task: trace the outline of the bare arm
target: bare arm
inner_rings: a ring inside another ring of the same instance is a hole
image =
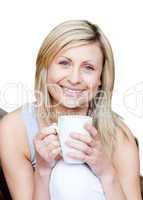
[[[31,163],[28,159],[27,155],[28,155],[27,151],[25,134],[24,133],[24,129],[20,119],[17,113],[12,113],[7,116],[5,116],[0,125],[0,157],[2,166],[6,179],[11,195],[13,200],[30,200],[32,199],[33,187],[33,170],[31,164]]]
[[[30,154],[28,144],[26,130],[24,122],[23,124],[23,119],[21,119],[20,110],[18,110],[9,114],[2,119],[0,126],[0,158],[2,166],[6,179],[11,195],[13,200],[50,200],[49,185],[51,172],[56,163],[55,160],[61,159],[61,150],[58,137],[56,134],[55,129],[51,127],[45,128],[43,133],[38,133],[34,141],[35,145],[36,157],[36,162],[37,162],[35,171],[33,170],[30,158]]]
[[[115,152],[114,153],[114,165],[116,169],[116,176],[112,177],[107,177],[109,178],[105,180],[109,183],[104,186],[104,182],[102,187],[106,187],[105,190],[108,190],[108,195],[110,200],[115,199],[115,196],[117,200],[119,199],[121,200],[120,195],[118,197],[117,192],[117,190],[122,190],[122,191],[125,195],[126,196],[122,199],[131,200],[140,200],[142,199],[141,195],[140,184],[140,170],[139,153],[133,136],[129,129],[125,126],[127,125],[122,124],[122,130],[119,128],[117,129],[119,137],[118,138]],[[128,137],[128,138],[124,136],[123,130],[127,133]],[[109,190],[109,185],[112,186]]]
[[[33,200],[50,200],[50,193],[49,188],[50,178],[51,172],[49,171],[48,170],[46,174],[45,172],[43,173],[40,169],[36,168],[35,170],[34,181],[34,185]]]
[[[50,184],[50,178],[52,170],[56,163],[56,160],[58,160],[62,158],[61,152],[61,148],[59,142],[58,136],[56,134],[55,129],[50,126],[41,130],[41,133],[37,134],[35,138],[34,139],[35,148],[36,156],[36,166],[34,180],[34,185],[33,200],[49,200],[51,199],[50,195],[50,191],[49,186],[50,188],[49,182]]]
[[[123,190],[119,180],[117,176],[118,175],[113,175],[113,174],[106,177],[103,177],[101,180],[104,192],[105,192],[106,199],[109,200],[128,200],[128,199],[125,194]]]

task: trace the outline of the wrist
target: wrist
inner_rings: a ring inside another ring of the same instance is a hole
[[[51,175],[52,169],[50,168],[45,168],[39,167],[37,164],[35,168],[35,173],[39,175],[41,177],[46,177],[44,176],[49,177]]]

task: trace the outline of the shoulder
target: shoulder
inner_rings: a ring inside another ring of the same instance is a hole
[[[21,107],[17,109],[16,110],[5,115],[0,122],[0,129],[1,127],[0,131],[1,129],[0,133],[1,135],[5,134],[3,133],[3,129],[6,135],[7,134],[12,135],[9,132],[10,129],[12,133],[13,131],[13,134],[17,134],[18,130],[22,130],[21,131],[24,129],[24,123],[22,119],[21,114],[22,107]]]
[[[116,141],[117,143],[115,144],[120,145],[126,144],[131,145],[131,143],[134,147],[134,144],[136,148],[137,147],[135,139],[135,132],[134,134],[131,130],[126,124],[123,120],[119,119],[115,126],[116,136]]]
[[[8,153],[8,150],[14,149],[18,152],[20,152],[24,154],[29,157],[30,156],[27,143],[26,133],[26,129],[25,124],[23,120],[21,115],[22,107],[21,107],[17,109],[16,110],[5,115],[0,122],[0,149],[3,153],[4,148],[5,150],[6,148]]]
[[[138,176],[140,173],[140,168],[139,153],[138,148],[136,143],[134,134],[132,132],[126,124],[121,120],[119,120],[117,124],[115,129],[116,131],[116,138],[115,149],[113,155],[113,161],[118,173],[125,177],[126,175],[130,173],[130,175],[134,176]],[[131,166],[130,168],[131,165],[133,170],[131,170]]]

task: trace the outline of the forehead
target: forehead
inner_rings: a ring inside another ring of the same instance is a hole
[[[96,61],[98,59],[102,60],[103,56],[103,54],[99,43],[97,42],[95,42],[95,43],[83,45],[69,48],[69,49],[62,51],[56,56],[59,57],[67,57],[71,59],[89,60],[94,60]]]

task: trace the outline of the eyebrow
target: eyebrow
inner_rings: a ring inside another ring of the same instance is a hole
[[[58,58],[62,57],[67,59],[71,61],[73,60],[65,56],[61,56]]]
[[[85,60],[87,61],[83,61],[83,63],[92,62],[94,64],[96,64],[96,61],[90,60]],[[62,57],[67,59],[71,61],[73,60],[65,56],[61,56],[58,58]]]

